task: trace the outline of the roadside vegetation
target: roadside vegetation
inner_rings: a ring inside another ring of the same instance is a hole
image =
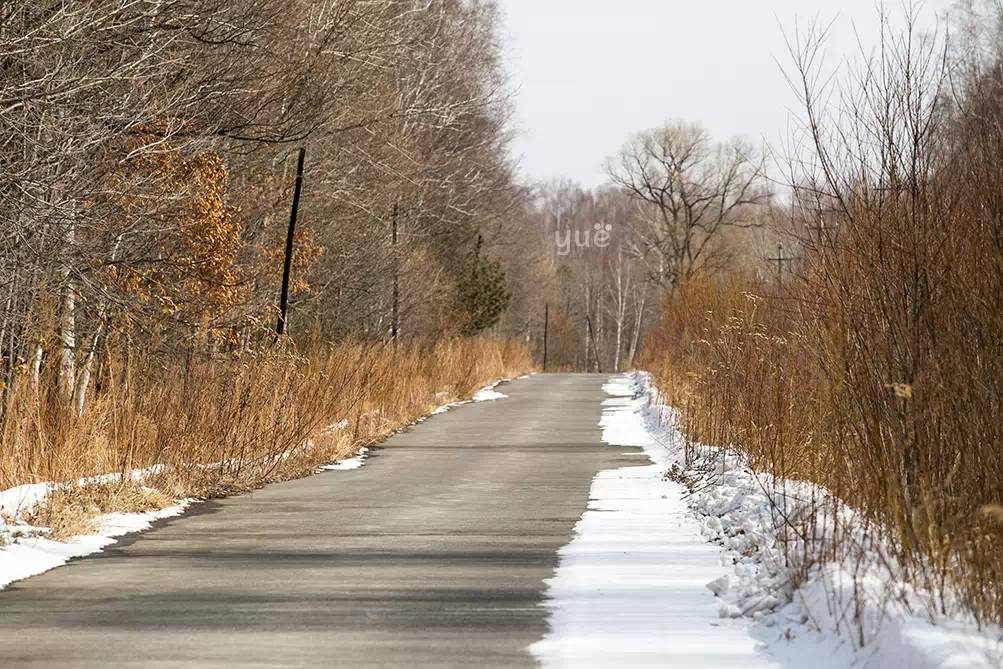
[[[820,58],[823,33],[809,31],[792,41],[792,82],[802,96],[807,143],[793,162],[792,205],[773,207],[773,229],[785,247],[770,255],[770,271],[706,273],[675,288],[665,301],[658,325],[648,340],[639,365],[653,372],[668,402],[681,410],[685,429],[692,440],[744,453],[757,470],[822,485],[833,497],[821,503],[837,505],[824,518],[849,519],[838,507],[857,509],[864,527],[813,528],[816,513],[785,517],[780,504],[776,522],[803,539],[835,534],[836,541],[791,541],[790,546],[806,554],[785,556],[805,574],[829,562],[853,563],[860,533],[881,538],[882,562],[894,580],[932,593],[925,615],[968,615],[981,623],[1003,623],[1003,421],[1003,199],[1002,39],[984,26],[999,25],[998,7],[985,15],[960,13],[970,23],[959,44],[888,27],[874,58],[840,78],[829,78]],[[782,481],[771,479],[773,500],[783,500]],[[905,596],[894,591],[883,595],[893,601]]]
[[[933,592],[929,611],[1003,624],[1003,99],[1003,11],[992,1],[960,3],[949,34],[923,35],[882,18],[883,39],[854,66],[834,69],[824,61],[825,27],[801,27],[790,36],[790,82],[802,105],[787,157],[678,119],[634,134],[606,162],[609,184],[590,191],[564,179],[528,188],[518,182],[509,152],[511,117],[494,2],[448,0],[100,0],[78,3],[14,1],[6,10],[0,32],[0,195],[0,490],[44,481],[60,484],[22,519],[64,538],[83,531],[102,512],[156,508],[178,498],[223,495],[310,473],[499,378],[522,374],[546,361],[550,371],[651,370],[692,440],[746,457],[756,470],[819,484],[866,525],[813,543],[815,518],[842,518],[839,512],[776,519],[801,539],[788,559],[805,575],[815,566],[852,557],[861,529],[880,539],[893,580]],[[774,164],[787,165],[789,184],[767,179]],[[300,195],[294,235],[289,232],[294,191]]]
[[[406,344],[343,344],[300,355],[286,352],[250,353],[168,367],[141,357],[134,368],[115,368],[107,372],[107,385],[83,415],[65,411],[64,401],[52,383],[35,389],[28,385],[12,399],[0,436],[0,490],[27,483],[61,482],[38,507],[29,509],[24,522],[51,529],[53,537],[67,538],[85,532],[96,515],[116,511],[143,511],[168,505],[176,498],[205,498],[247,491],[265,483],[309,475],[319,466],[351,456],[445,404],[470,398],[477,389],[501,378],[512,378],[532,369],[532,362],[523,346],[497,340],[456,338],[437,342],[410,342]]]
[[[534,260],[513,246],[525,197],[508,154],[508,109],[493,3],[332,0],[99,1],[83,3],[15,1],[5,8],[0,35],[0,164],[0,489],[40,482],[63,483],[30,518],[68,537],[99,513],[246,490],[266,482],[307,474],[496,379],[527,372],[533,365],[524,347],[530,322],[519,313]],[[299,196],[295,232],[290,222],[295,189]],[[121,480],[76,481],[117,473]],[[297,190],[297,163],[302,155],[304,170]],[[287,312],[280,315],[280,295],[288,295]],[[143,469],[141,486],[129,474]]]

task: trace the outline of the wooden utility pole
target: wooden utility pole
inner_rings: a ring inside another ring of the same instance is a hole
[[[547,372],[548,344],[549,316],[549,302],[545,306],[545,317],[543,339],[543,372]]]
[[[807,231],[815,233],[818,239],[822,241],[827,241],[838,232],[839,227],[840,227],[838,223],[829,223],[827,224],[824,218],[820,217],[818,223],[814,225],[804,226]]]
[[[777,247],[777,256],[768,256],[766,259],[771,262],[775,262],[777,267],[777,275],[778,285],[782,284],[784,267],[785,263],[791,263],[798,259],[797,256],[785,256],[782,242],[778,242]]]
[[[279,316],[276,327],[276,332],[279,337],[285,334],[287,326],[287,318],[288,298],[295,230],[302,187],[305,156],[305,148],[300,147],[299,151],[291,214],[287,234],[279,310]]]
[[[586,315],[587,327],[590,340],[592,344],[593,353],[595,360],[597,369],[600,374],[603,373],[602,367],[593,331],[591,319],[587,313]]]

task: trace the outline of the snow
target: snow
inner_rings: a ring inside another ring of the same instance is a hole
[[[754,669],[779,666],[760,650],[746,620],[720,619],[718,603],[706,584],[723,582],[727,570],[721,565],[722,550],[706,541],[697,520],[685,504],[683,485],[663,479],[673,456],[650,435],[637,409],[644,400],[636,397],[633,382],[621,376],[607,384],[601,425],[603,440],[613,446],[643,448],[652,464],[601,471],[592,483],[588,508],[576,526],[574,539],[559,551],[559,565],[547,589],[550,632],[529,649],[543,667],[701,667]]]
[[[644,392],[638,414],[666,451],[675,454],[675,464],[694,491],[686,498],[692,511],[701,519],[704,536],[727,549],[733,564],[729,587],[720,593],[722,615],[750,617],[758,621],[752,632],[784,666],[820,669],[852,667],[891,669],[989,669],[1003,667],[1003,630],[992,626],[980,628],[953,603],[951,593],[941,593],[950,614],[935,614],[941,599],[905,581],[880,528],[867,525],[862,515],[819,486],[807,482],[777,478],[751,469],[742,454],[690,443],[691,464],[686,472],[681,452],[686,439],[676,427],[677,412],[658,402],[658,393],[647,374],[632,377],[639,392]],[[829,555],[834,548],[841,554],[838,561],[799,565],[795,556]],[[799,566],[807,575],[796,589],[791,586]],[[799,519],[793,533],[783,519]]]
[[[14,517],[29,510],[48,495],[51,490],[58,485],[66,485],[49,482],[42,482],[31,484],[25,484],[0,491],[0,517]],[[110,473],[78,479],[75,484],[80,486],[115,483],[121,479],[121,473]],[[162,472],[164,468],[163,465],[154,465],[150,467],[130,470],[128,477],[135,481],[141,481]]]
[[[882,549],[881,533],[866,529],[859,515],[813,484],[776,478],[751,470],[740,454],[690,443],[691,459],[688,469],[682,456],[685,439],[676,426],[677,413],[660,402],[647,374],[611,378],[601,424],[604,440],[613,445],[642,447],[653,465],[600,472],[594,480],[588,509],[576,527],[575,539],[561,550],[559,567],[548,587],[551,632],[531,649],[544,666],[645,666],[657,663],[675,667],[774,666],[819,669],[986,669],[1003,667],[1003,631],[995,627],[981,628],[949,604],[949,615],[934,615],[936,598],[898,578],[901,571]],[[855,546],[838,561],[804,566],[807,576],[795,590],[791,585],[797,564],[789,557],[843,545]],[[811,532],[790,533],[779,519],[801,517]],[[852,533],[848,541],[834,543],[833,526]]]
[[[37,483],[33,484],[26,484],[0,491],[0,516],[12,517],[23,511],[27,511],[47,496],[52,487],[52,483]]]
[[[494,390],[492,388],[488,387],[477,392],[472,399],[473,402],[479,402],[490,401],[507,398],[507,395]]]
[[[337,461],[336,463],[320,467],[319,469],[323,471],[340,471],[357,469],[363,466],[368,456],[369,449],[364,447],[359,450],[355,456]]]
[[[455,407],[471,403],[497,400],[507,398],[507,396],[493,389],[500,384],[510,381],[510,379],[500,379],[479,389],[470,400],[462,400],[441,405],[432,411],[430,415],[438,415],[446,412]],[[422,418],[416,422],[422,422],[426,419]]]
[[[51,540],[37,534],[39,531],[44,532],[44,528],[35,528],[19,523],[5,524],[0,522],[0,589],[4,588],[13,582],[48,571],[65,563],[71,559],[95,553],[116,542],[116,538],[148,529],[155,521],[180,515],[195,500],[180,500],[176,504],[157,511],[142,513],[112,513],[99,516],[96,522],[99,529],[97,534],[77,537],[65,542]],[[10,493],[9,489],[0,494]]]

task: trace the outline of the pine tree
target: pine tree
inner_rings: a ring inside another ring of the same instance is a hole
[[[511,293],[507,286],[506,275],[499,262],[482,256],[481,251],[483,240],[479,235],[474,251],[467,259],[458,287],[460,310],[464,317],[463,334],[470,337],[496,324],[510,303]]]

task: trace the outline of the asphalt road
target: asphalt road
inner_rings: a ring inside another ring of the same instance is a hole
[[[627,451],[602,445],[598,425],[604,375],[540,375],[501,386],[508,399],[466,405],[432,418],[386,441],[360,470],[328,472],[200,506],[195,511],[94,555],[0,591],[0,667],[19,667],[446,667],[533,666],[525,648],[545,634],[544,580],[553,574],[559,548],[570,540],[574,524],[586,508],[591,479],[600,470],[640,462]]]

